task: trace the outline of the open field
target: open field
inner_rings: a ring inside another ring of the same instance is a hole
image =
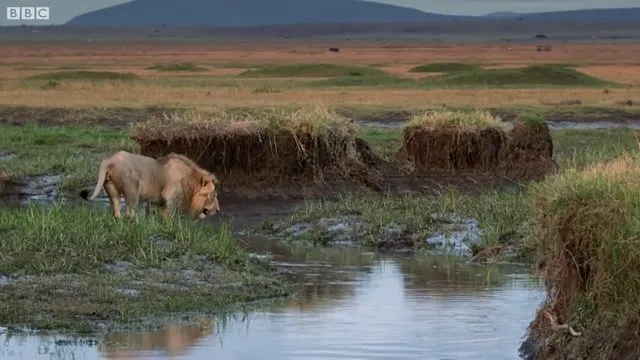
[[[94,106],[181,106],[190,107],[310,104],[326,106],[405,110],[446,106],[511,107],[527,106],[545,109],[571,104],[575,108],[593,106],[628,109],[628,103],[639,100],[640,66],[635,55],[640,49],[637,44],[555,44],[552,52],[537,52],[532,44],[470,44],[456,45],[434,44],[353,44],[337,53],[328,52],[329,43],[299,44],[261,44],[123,43],[118,45],[107,43],[78,45],[47,43],[41,45],[7,44],[0,65],[0,101],[6,105],[79,107]],[[308,77],[302,72],[295,76],[282,69],[270,76],[241,74],[248,70],[268,66],[280,66],[286,64],[296,66],[316,64],[330,64],[362,68],[359,76],[327,72]],[[432,62],[462,62],[481,67],[486,72],[454,73],[414,73],[409,69]],[[570,64],[569,70],[578,73],[535,75],[540,81],[517,81],[521,75],[516,68],[546,64]],[[106,71],[124,74],[130,78],[89,78],[71,75],[65,80],[48,72]],[[197,71],[164,71],[156,66],[174,67],[178,65],[197,67]],[[489,80],[501,77],[512,80],[494,83]],[[591,81],[579,78],[591,75]]]
[[[255,237],[308,245],[356,245],[375,249],[463,255],[474,262],[510,261],[541,265],[561,257],[549,248],[568,240],[553,234],[542,208],[559,217],[576,209],[555,207],[554,196],[593,195],[592,206],[600,205],[597,194],[609,194],[604,180],[592,191],[588,176],[603,176],[598,165],[638,151],[640,108],[640,63],[637,59],[640,44],[588,44],[554,43],[552,52],[536,51],[535,44],[477,44],[353,43],[336,53],[326,51],[331,44],[172,43],[6,44],[0,67],[0,193],[28,200],[55,199],[72,204],[5,209],[0,216],[0,231],[7,239],[0,247],[0,285],[7,295],[0,307],[0,325],[91,330],[102,324],[145,320],[171,312],[215,311],[253,300],[288,294],[288,284],[262,262],[254,262],[237,239]],[[165,223],[152,216],[133,221],[113,221],[104,205],[77,204],[78,190],[94,186],[100,159],[120,149],[156,157],[172,151],[183,153],[221,178],[219,190],[222,213],[204,224],[178,220]],[[583,129],[590,124],[605,127],[614,123],[628,123],[637,129]],[[633,215],[635,202],[605,205]],[[632,230],[613,233],[621,242],[634,234]],[[633,176],[615,178],[621,189]],[[572,313],[566,310],[559,320],[567,323]],[[603,264],[617,255],[604,252]],[[632,293],[622,305],[636,304]],[[63,314],[55,320],[42,314]],[[570,186],[574,180],[582,186],[576,190]],[[210,306],[198,306],[203,297]],[[79,301],[92,293],[88,303]],[[14,312],[29,305],[29,311]],[[151,300],[158,293],[162,301]]]

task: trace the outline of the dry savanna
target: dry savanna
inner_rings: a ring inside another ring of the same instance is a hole
[[[640,354],[637,342],[640,278],[636,267],[638,202],[640,198],[637,130],[611,127],[622,122],[637,126],[640,119],[640,45],[632,43],[546,43],[549,51],[538,51],[535,43],[466,44],[379,42],[354,44],[329,52],[334,43],[286,43],[143,43],[5,43],[0,68],[0,187],[6,207],[0,214],[0,273],[8,274],[0,296],[0,325],[93,330],[97,323],[113,325],[176,311],[217,310],[247,301],[288,294],[296,287],[250,253],[236,238],[249,234],[299,244],[333,246],[348,243],[384,250],[409,249],[436,253],[451,252],[481,264],[507,261],[535,265],[543,270],[550,296],[532,322],[526,348],[544,358],[602,358]],[[77,201],[78,191],[95,186],[100,159],[120,149],[155,157],[177,151],[218,175],[221,215],[211,221],[197,222],[179,217],[166,222],[152,215],[114,221],[106,207]],[[450,237],[450,244],[432,240],[458,219],[474,219],[481,230],[474,239]],[[265,213],[258,223],[246,221],[242,213],[264,201],[283,205],[278,217]],[[56,200],[55,205],[14,206],[11,198]],[[322,224],[341,223],[339,234]],[[130,271],[145,281],[132,281]],[[126,292],[128,301],[117,301]]]

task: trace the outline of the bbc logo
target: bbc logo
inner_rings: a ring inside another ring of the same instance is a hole
[[[7,20],[49,20],[49,7],[7,7]]]

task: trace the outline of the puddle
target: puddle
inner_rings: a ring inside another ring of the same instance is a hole
[[[62,175],[46,175],[42,176],[26,176],[15,182],[11,181],[5,182],[2,193],[3,197],[12,198],[18,197],[30,201],[53,200],[57,198],[60,191],[60,185],[63,179]]]
[[[271,225],[271,229],[257,228],[254,232],[267,234],[276,238],[284,240],[313,242],[333,246],[358,246],[368,240],[374,239],[380,248],[409,248],[415,245],[425,245],[434,254],[446,255],[469,256],[473,254],[473,247],[481,243],[483,234],[478,221],[471,218],[462,218],[456,214],[432,214],[432,218],[438,223],[433,232],[426,234],[418,232],[410,232],[406,225],[395,223],[391,223],[376,230],[359,215],[341,215],[320,218],[312,222],[301,222],[291,224],[287,221]]]
[[[542,283],[531,277],[530,270],[507,265],[488,267],[454,262],[441,257],[382,256],[357,248],[290,248],[264,241],[254,243],[248,238],[250,249],[261,255],[266,254],[298,283],[304,284],[300,296],[276,302],[245,316],[201,318],[196,327],[170,323],[161,331],[129,333],[112,333],[101,336],[98,344],[62,336],[41,337],[30,335],[10,337],[8,332],[0,335],[0,358],[47,359],[55,358],[94,359],[174,358],[179,359],[407,359],[516,359],[528,325],[544,297]]]
[[[630,120],[627,120],[623,122],[601,121],[580,122],[570,121],[548,121],[549,127],[556,130],[565,129],[590,130],[593,129],[612,129],[619,128],[640,129],[640,119],[634,119]]]

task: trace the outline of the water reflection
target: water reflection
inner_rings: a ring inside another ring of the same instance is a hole
[[[509,268],[486,268],[434,258],[384,257],[354,249],[294,249],[271,249],[274,261],[286,263],[289,274],[305,285],[301,296],[272,304],[247,317],[203,319],[197,327],[187,327],[171,324],[162,331],[128,334],[107,334],[98,348],[77,345],[83,354],[74,358],[102,359],[176,358],[185,359],[375,359],[518,359],[518,347],[544,294],[540,283],[529,276],[527,269]],[[38,355],[31,351],[37,344],[31,339],[23,345],[10,341],[7,347],[24,358],[44,359],[46,355]]]

